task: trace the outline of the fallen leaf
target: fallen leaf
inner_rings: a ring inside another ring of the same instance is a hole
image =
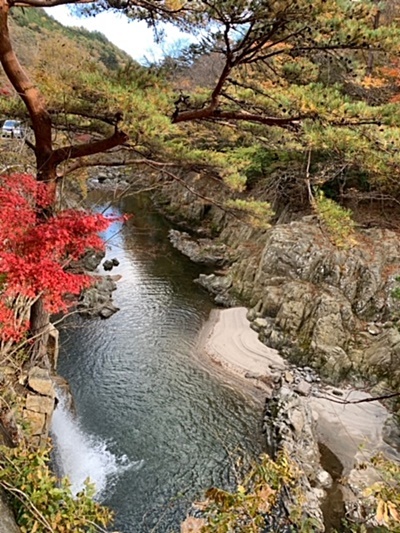
[[[206,523],[205,519],[190,517],[188,517],[181,525],[181,533],[201,533],[202,529],[206,524]]]

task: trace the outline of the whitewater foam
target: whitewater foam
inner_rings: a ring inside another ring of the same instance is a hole
[[[132,462],[125,456],[118,457],[109,450],[106,442],[100,438],[85,432],[80,425],[79,420],[68,408],[66,400],[62,393],[58,393],[59,402],[52,417],[51,433],[54,444],[54,454],[57,469],[61,476],[67,476],[71,484],[71,491],[75,495],[83,489],[88,478],[95,486],[96,491],[95,495],[96,499],[102,499],[110,489],[118,476],[128,469],[141,467],[141,462]]]

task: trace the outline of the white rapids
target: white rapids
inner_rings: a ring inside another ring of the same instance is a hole
[[[106,442],[100,438],[86,433],[81,427],[78,418],[67,408],[65,397],[59,393],[59,402],[54,412],[51,427],[51,433],[54,444],[54,452],[56,467],[61,476],[67,476],[71,484],[71,491],[75,495],[84,489],[85,481],[89,480],[95,487],[95,499],[102,499],[113,484],[118,475],[130,468],[137,468],[141,467],[141,462],[130,462],[126,456],[118,457],[109,450]]]

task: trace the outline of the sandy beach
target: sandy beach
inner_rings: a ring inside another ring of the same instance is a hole
[[[204,351],[215,361],[232,372],[245,378],[259,376],[267,379],[286,369],[287,365],[283,358],[279,355],[278,351],[268,347],[259,341],[257,333],[250,328],[250,324],[246,317],[247,309],[243,307],[238,307],[221,310],[215,310],[211,313],[210,318],[204,329],[199,341],[200,349]]]
[[[371,455],[381,450],[392,451],[384,442],[382,436],[383,426],[389,414],[386,408],[378,402],[354,404],[337,403],[372,397],[367,393],[350,389],[342,389],[321,384],[317,384],[312,387],[306,400],[311,406],[316,423],[316,430],[319,441],[326,445],[339,459],[347,472],[354,466],[356,459],[368,459]],[[289,368],[289,364],[279,355],[278,351],[268,347],[259,341],[257,333],[250,328],[250,324],[246,317],[246,308],[239,307],[213,311],[200,338],[200,348],[214,361],[230,372],[242,377],[244,382],[255,381],[258,387],[271,390],[266,384],[278,375],[284,374]]]

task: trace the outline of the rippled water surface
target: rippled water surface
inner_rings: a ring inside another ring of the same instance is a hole
[[[112,210],[135,214],[123,228],[115,224],[108,232],[108,257],[117,257],[121,264],[113,273],[123,275],[114,298],[121,311],[107,320],[76,320],[62,335],[62,350],[58,371],[70,381],[76,405],[77,420],[71,422],[69,415],[60,410],[55,421],[60,465],[76,483],[88,475],[99,481],[102,499],[116,511],[115,528],[124,533],[179,532],[179,521],[184,518],[191,501],[212,485],[232,485],[235,481],[234,463],[243,448],[254,458],[262,449],[260,430],[261,405],[225,381],[196,349],[197,337],[212,307],[209,296],[192,282],[200,270],[170,246],[167,237],[168,227],[153,211],[147,198],[124,199]]]

